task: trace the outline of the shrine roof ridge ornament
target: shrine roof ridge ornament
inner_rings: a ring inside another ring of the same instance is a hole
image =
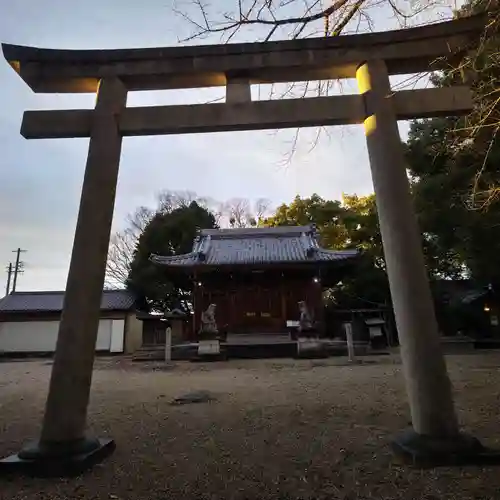
[[[486,15],[477,15],[420,27],[376,33],[255,43],[243,43],[157,48],[96,50],[69,50],[47,49],[6,44],[2,44],[4,57],[35,92],[96,92],[100,78],[116,76],[121,79],[129,91],[144,90],[224,86],[231,78],[243,78],[251,84],[355,77],[356,68],[366,60],[385,59],[389,74],[405,74],[447,68],[450,60],[442,54],[463,55],[470,44],[477,41],[486,24]]]
[[[226,228],[218,229],[200,229],[200,237],[223,238],[240,238],[247,237],[254,238],[260,236],[274,236],[299,235],[303,233],[310,234],[314,233],[316,229],[315,225],[309,224],[310,225],[298,226],[283,226],[261,227]]]

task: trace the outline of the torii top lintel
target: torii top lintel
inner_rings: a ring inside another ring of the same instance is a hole
[[[450,64],[443,56],[463,54],[471,45],[475,45],[487,22],[484,14],[450,21],[416,28],[367,34],[273,42],[134,49],[102,50],[57,50],[2,44],[4,56],[9,63],[35,92],[57,93],[62,92],[73,93],[96,92],[100,78],[118,76],[130,91],[144,90],[224,86],[232,78],[241,78],[251,83],[284,82],[355,77],[356,68],[366,60],[385,59],[389,74],[405,74],[442,69]]]

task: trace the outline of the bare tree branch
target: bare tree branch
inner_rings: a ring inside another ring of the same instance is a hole
[[[225,213],[229,220],[229,226],[237,228],[245,227],[249,224],[249,220],[251,217],[250,204],[247,199],[238,198],[234,198],[225,203]]]
[[[326,36],[337,36],[343,34],[352,20],[357,25],[355,31],[360,31],[363,20],[369,30],[373,28],[370,13],[384,7],[388,9],[387,16],[395,18],[399,26],[407,26],[411,20],[428,11],[437,11],[436,18],[445,8],[450,18],[452,14],[452,9],[456,8],[456,2],[452,0],[423,0],[419,2],[411,2],[400,0],[334,0],[327,6],[320,0],[283,0],[276,2],[265,0],[232,0],[235,7],[234,11],[227,11],[227,3],[221,4],[222,11],[210,16],[207,5],[200,0],[192,0],[187,9],[175,9],[176,13],[189,23],[193,29],[193,33],[180,41],[187,41],[215,34],[221,36],[225,42],[246,28],[268,29],[265,33],[261,32],[261,40],[269,40],[283,28],[289,27],[288,37],[295,38],[322,33]],[[307,27],[315,25],[318,21],[323,23],[322,29],[313,28],[306,31]]]
[[[473,180],[470,195],[465,201],[467,207],[474,210],[483,210],[488,209],[490,205],[500,199],[500,190],[497,165],[492,165],[490,158],[494,146],[498,152],[498,142],[500,138],[500,86],[499,82],[500,54],[500,6],[498,0],[478,0],[469,6],[470,10],[479,9],[489,14],[489,21],[476,49],[470,53],[468,57],[463,60],[461,65],[450,73],[448,77],[452,83],[465,81],[472,88],[474,96],[474,107],[471,113],[463,120],[457,120],[457,126],[449,130],[448,136],[456,151],[466,151],[479,167]]]
[[[258,224],[267,216],[268,216],[271,210],[271,200],[264,198],[260,198],[255,201],[254,207],[254,216]]]
[[[128,215],[125,223],[127,227],[123,230],[117,232],[111,236],[106,267],[106,272],[105,283],[107,287],[114,288],[125,286],[136,247],[138,239],[148,224],[156,213],[168,213],[180,207],[188,206],[191,202],[196,201],[201,205],[205,205],[205,200],[199,199],[196,194],[188,191],[183,192],[163,191],[157,194],[157,205],[156,209],[152,209],[142,206],[136,209],[133,213]]]
[[[187,9],[180,9],[181,16],[189,22],[193,30],[188,39],[192,39],[215,36],[226,42],[238,36],[238,40],[269,40],[275,37],[296,39],[300,37],[321,36],[340,36],[345,34],[387,29],[388,25],[402,28],[451,19],[464,4],[455,0],[330,0],[326,3],[321,0],[214,0],[209,4],[199,0],[188,0]],[[488,82],[482,80],[473,84],[475,94],[480,97],[472,114],[460,123],[461,130],[453,130],[456,148],[468,147],[472,150],[489,153],[491,149],[491,137],[497,138],[500,125],[500,94],[496,80]],[[491,20],[474,55],[464,62],[457,71],[456,80],[461,80],[464,73],[476,73],[480,70],[494,72],[500,65],[499,51],[491,48],[492,33],[498,38],[499,13],[497,0],[475,0],[466,5],[471,12],[481,10],[491,13]],[[337,82],[331,81],[289,83],[284,90],[282,85],[271,85],[268,99],[305,98],[314,95],[329,95],[342,89]],[[495,199],[499,198],[500,187],[483,180],[485,169],[486,162],[478,172],[472,187],[473,191],[470,202],[473,206],[480,199],[489,203],[488,192]],[[397,89],[413,87],[429,77],[425,74],[413,76],[398,83]],[[291,151],[284,162],[289,163],[297,149],[300,131],[296,131],[291,141]],[[311,147],[317,145],[321,131],[311,141]],[[460,15],[470,15],[463,8]]]
[[[209,37],[219,37],[219,41],[228,42],[238,37],[238,41],[242,40],[268,41],[274,38],[288,38],[295,39],[303,37],[320,36],[328,37],[375,30],[381,20],[390,21],[397,27],[406,27],[415,22],[419,16],[425,17],[424,22],[428,22],[445,17],[451,18],[456,7],[455,0],[423,0],[417,1],[397,0],[332,0],[325,2],[321,0],[213,0],[209,3],[202,0],[184,0],[186,3],[175,11],[191,25],[192,31],[184,41]],[[286,85],[271,85],[266,99],[300,98],[329,95],[343,90],[337,81],[313,81],[311,82],[292,82]],[[292,142],[292,154],[287,154],[283,163],[287,164],[293,159],[297,144],[302,141],[300,132],[296,132]],[[318,133],[309,146],[314,147],[322,133]],[[259,96],[261,96],[261,86],[259,86]]]
[[[367,0],[358,0],[354,5],[347,13],[339,22],[337,26],[334,29],[331,35],[334,36],[339,36],[343,31],[356,14],[361,8],[366,1]],[[328,36],[328,31],[325,31],[325,36]]]

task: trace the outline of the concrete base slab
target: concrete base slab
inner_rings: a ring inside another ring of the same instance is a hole
[[[47,445],[41,445],[37,443],[29,445],[19,452],[4,459],[0,460],[0,475],[24,475],[38,477],[69,477],[81,474],[113,453],[116,446],[112,439],[86,439],[70,445],[61,444]]]
[[[463,433],[451,438],[439,438],[417,434],[412,428],[400,434],[392,441],[391,446],[397,460],[404,464],[420,468],[428,468],[444,466],[487,465],[500,465],[500,451],[489,449],[483,446],[478,439]]]

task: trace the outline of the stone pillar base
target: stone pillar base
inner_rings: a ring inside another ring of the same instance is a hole
[[[329,353],[326,344],[318,338],[302,337],[297,338],[297,350],[296,357],[304,359],[321,359],[329,357]]]
[[[403,432],[392,441],[391,447],[399,462],[419,468],[427,468],[445,466],[484,465],[491,465],[500,464],[500,451],[489,449],[483,446],[478,439],[463,433],[451,438],[439,438],[418,434],[412,429]]]
[[[89,469],[94,465],[102,461],[114,451],[116,445],[112,439],[94,439],[87,438],[68,443],[41,443],[37,442],[26,446],[18,453],[0,460],[0,475],[11,474],[19,474],[38,477],[65,477],[76,476]]]
[[[193,361],[223,361],[227,360],[227,354],[226,349],[221,346],[221,342],[218,340],[199,340],[197,354]]]

